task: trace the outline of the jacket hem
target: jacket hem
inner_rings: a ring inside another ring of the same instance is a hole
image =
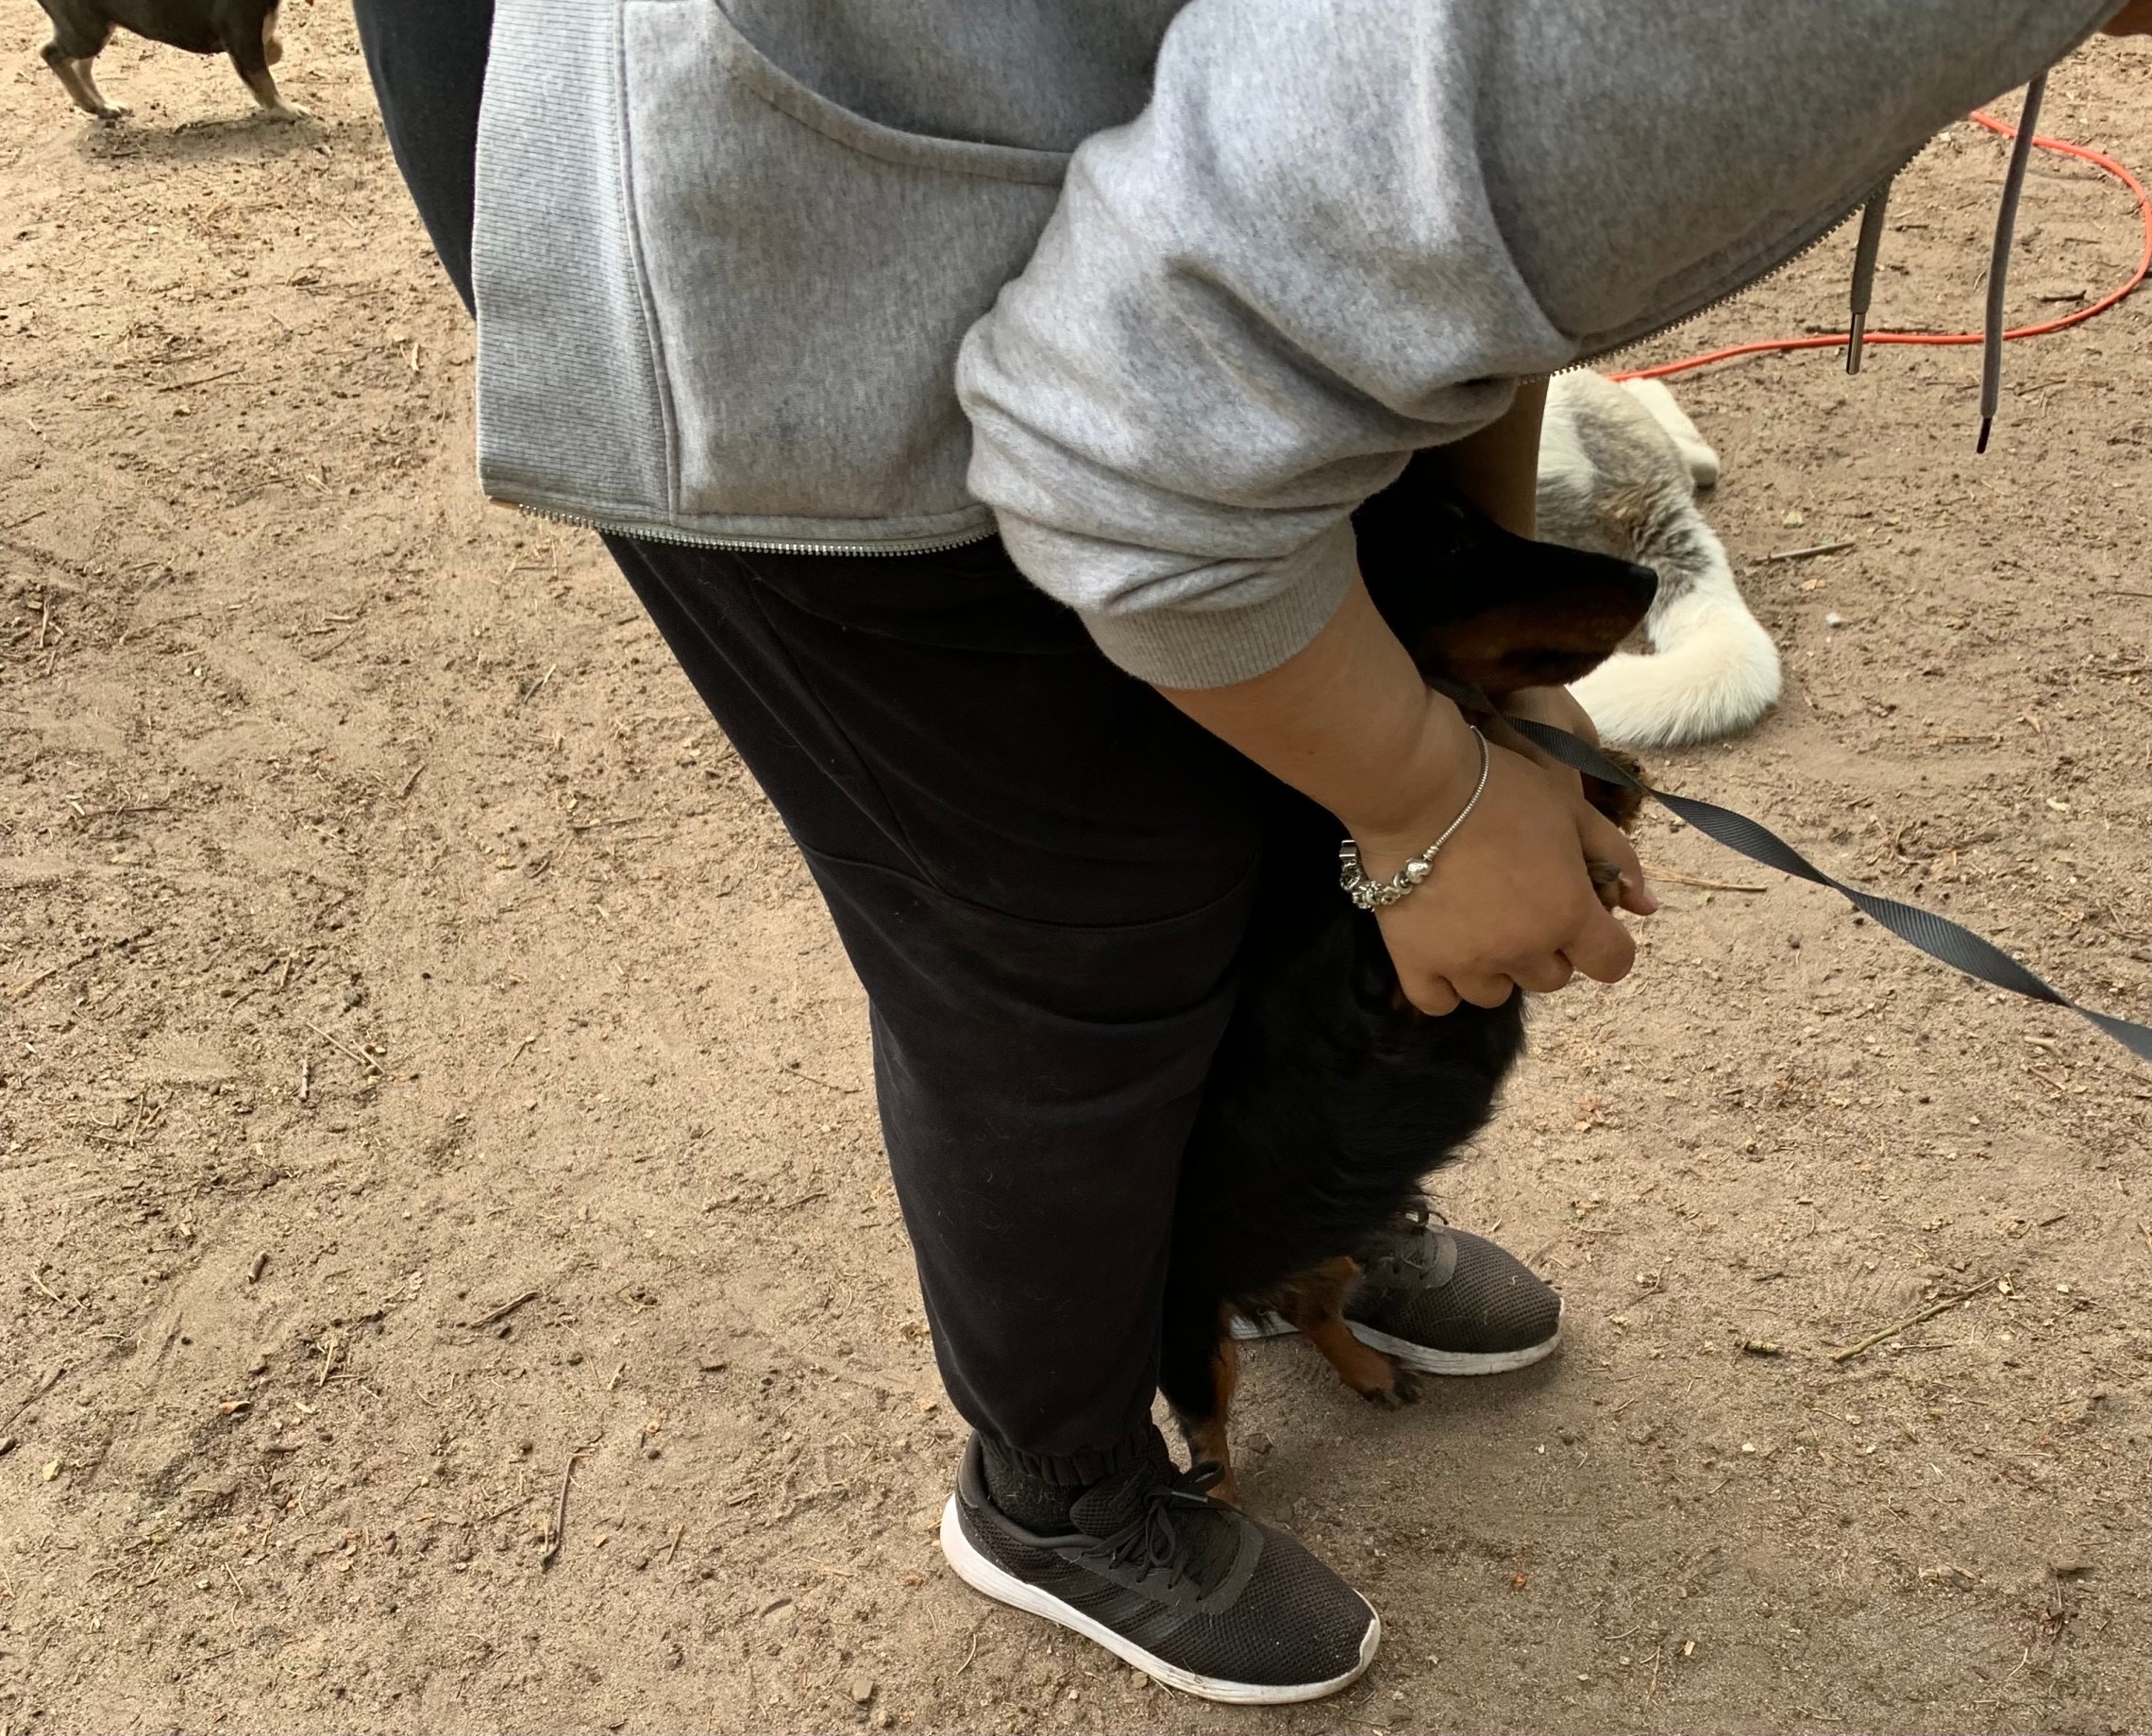
[[[991,511],[976,505],[950,513],[866,519],[759,515],[682,515],[653,512],[647,503],[590,498],[544,488],[528,487],[495,477],[481,477],[481,487],[488,499],[542,515],[580,524],[611,534],[708,547],[773,549],[798,546],[801,552],[827,550],[830,554],[925,552],[931,548],[985,540],[996,532]]]

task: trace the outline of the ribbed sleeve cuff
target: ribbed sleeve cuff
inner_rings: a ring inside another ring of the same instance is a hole
[[[1260,601],[1238,607],[1164,607],[1131,613],[1081,613],[1084,623],[1103,653],[1122,669],[1155,686],[1183,689],[1216,688],[1253,679],[1283,664],[1315,638],[1338,608],[1357,574],[1355,546],[1350,519],[1338,522],[1264,576],[1270,593]]]

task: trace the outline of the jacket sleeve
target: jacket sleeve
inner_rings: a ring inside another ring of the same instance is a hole
[[[1488,8],[1476,4],[1351,0],[1193,0],[1166,35],[1150,108],[1136,122],[1086,141],[1033,262],[966,340],[958,386],[975,431],[970,489],[995,509],[1011,555],[1036,584],[1078,610],[1109,658],[1162,686],[1213,687],[1264,673],[1316,636],[1354,573],[1349,513],[1397,475],[1413,449],[1462,438],[1505,411],[1516,380],[1563,364],[1574,348],[1541,314],[1506,251],[1481,177],[1473,102]]]
[[[1109,657],[1161,686],[1219,686],[1274,667],[1319,632],[1353,578],[1350,512],[1398,474],[1412,450],[1459,439],[1500,415],[1516,381],[1611,348],[1706,305],[1788,259],[1859,205],[1937,129],[2053,62],[2113,8],[2114,0],[1820,0],[1728,8],[1723,0],[1603,5],[1572,0],[1190,0],[1165,35],[1145,114],[1083,143],[1037,252],[964,343],[957,384],[974,430],[970,489],[995,509],[1013,557],[1036,584],[1078,610]]]

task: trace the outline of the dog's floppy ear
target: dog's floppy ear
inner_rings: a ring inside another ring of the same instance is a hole
[[[1362,573],[1381,612],[1426,675],[1471,684],[1495,699],[1526,686],[1566,684],[1595,668],[1639,625],[1656,596],[1657,578],[1650,569],[1618,559],[1515,536],[1423,478],[1417,463],[1396,485],[1365,504],[1353,519]]]

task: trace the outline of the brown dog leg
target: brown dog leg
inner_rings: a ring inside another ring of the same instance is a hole
[[[44,59],[77,108],[100,121],[109,123],[122,118],[130,111],[105,99],[93,79],[91,59],[87,56],[69,56],[57,41],[42,50]]]
[[[281,96],[269,67],[282,59],[282,46],[277,31],[278,12],[274,9],[263,18],[259,39],[226,40],[225,45],[235,68],[265,114],[285,121],[308,118],[308,110],[288,102]]]
[[[1340,1311],[1343,1298],[1359,1273],[1358,1264],[1347,1256],[1327,1262],[1293,1281],[1284,1298],[1286,1317],[1330,1362],[1347,1386],[1370,1401],[1392,1407],[1415,1401],[1420,1392],[1414,1374],[1353,1337]]]
[[[1219,1466],[1221,1475],[1209,1492],[1216,1499],[1238,1508],[1240,1501],[1228,1435],[1228,1418],[1237,1383],[1238,1351],[1236,1342],[1224,1328],[1223,1321],[1213,1368],[1213,1402],[1209,1415],[1192,1424],[1183,1419],[1183,1434],[1188,1447],[1192,1466],[1209,1463]]]
[[[287,103],[280,94],[273,77],[266,66],[256,69],[241,68],[241,75],[263,112],[276,119],[294,121],[310,118],[310,111],[299,105]]]

